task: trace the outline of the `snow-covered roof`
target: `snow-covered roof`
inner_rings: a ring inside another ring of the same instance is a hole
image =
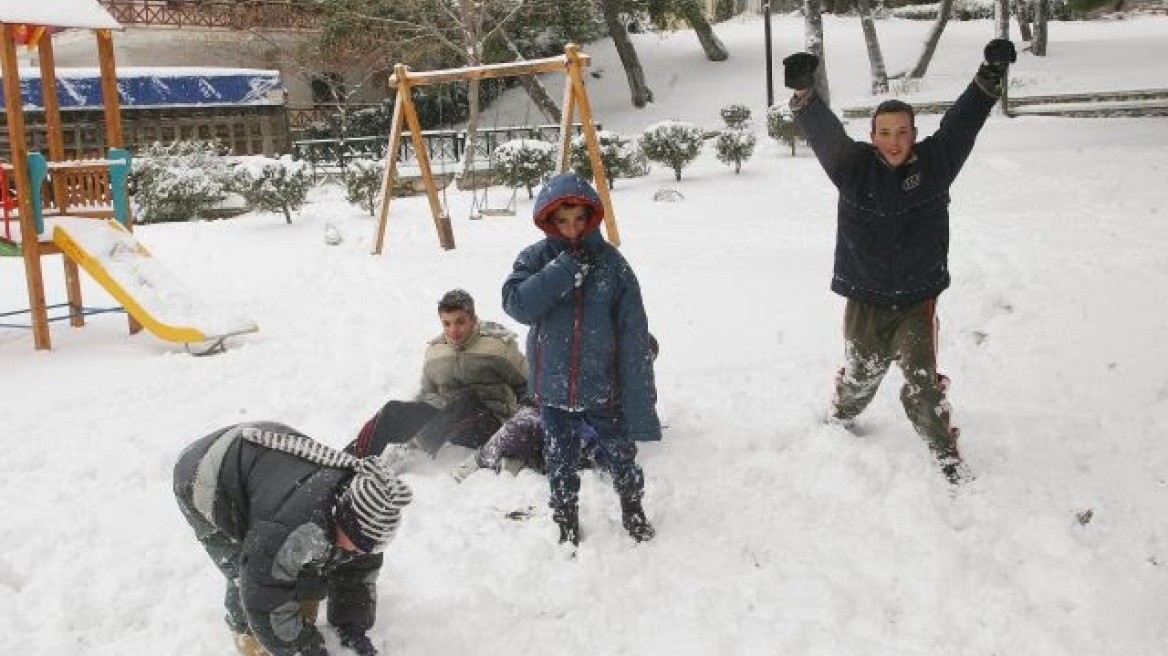
[[[276,105],[284,104],[284,89],[278,71],[258,69],[180,67],[126,67],[117,70],[119,98],[122,107]],[[58,99],[61,109],[82,109],[103,107],[100,70],[93,68],[65,68],[56,70]],[[21,69],[22,105],[27,109],[43,108],[43,94],[39,69]],[[0,90],[0,103],[4,92]]]
[[[25,24],[59,27],[120,29],[120,24],[95,0],[0,0],[0,23]]]

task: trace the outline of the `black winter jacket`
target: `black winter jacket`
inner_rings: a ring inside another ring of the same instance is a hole
[[[271,656],[316,655],[323,640],[318,630],[299,616],[299,600],[328,597],[329,623],[336,625],[351,624],[368,631],[375,621],[375,583],[382,561],[381,554],[363,555],[347,553],[335,546],[331,510],[335,496],[352,475],[352,471],[324,467],[289,454],[241,440],[239,430],[248,425],[278,432],[298,432],[276,423],[258,422],[226,427],[193,443],[183,453],[175,469],[175,494],[238,545],[237,557],[240,599],[250,628]]]
[[[839,191],[837,232],[834,271],[831,289],[840,295],[874,305],[896,307],[912,304],[938,295],[951,284],[947,261],[949,242],[949,189],[973,147],[975,139],[997,99],[975,81],[970,84],[943,117],[938,130],[915,145],[910,160],[898,168],[889,167],[872,144],[851,140],[836,115],[813,94],[809,103],[795,107],[794,116],[826,172]]]

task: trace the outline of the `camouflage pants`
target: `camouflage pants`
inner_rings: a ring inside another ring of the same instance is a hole
[[[937,373],[936,356],[937,341],[936,298],[904,307],[885,307],[872,305],[849,299],[846,306],[844,323],[845,341],[845,366],[837,372],[830,415],[834,419],[848,424],[867,407],[873,398],[883,377],[893,361],[898,361],[905,380],[900,396],[907,415],[916,430],[927,442],[932,451],[940,458],[955,453],[957,431],[951,424],[951,411],[945,395],[949,379]]]

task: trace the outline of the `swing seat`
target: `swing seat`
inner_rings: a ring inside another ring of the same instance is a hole
[[[515,216],[516,212],[513,208],[505,208],[482,208],[477,210],[479,218],[484,217]]]

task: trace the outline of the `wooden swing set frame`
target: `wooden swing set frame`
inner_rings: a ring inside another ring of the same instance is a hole
[[[566,44],[565,55],[541,59],[423,72],[411,72],[406,64],[396,64],[388,86],[397,89],[389,142],[379,221],[373,254],[378,256],[383,250],[389,210],[394,193],[394,180],[397,170],[397,157],[407,125],[417,157],[418,164],[441,247],[448,250],[455,248],[453,232],[449,216],[442,206],[423,138],[421,125],[412,98],[412,87],[471,80],[529,76],[543,73],[563,71],[566,77],[560,129],[560,172],[568,171],[570,163],[570,145],[574,117],[578,112],[597,190],[605,210],[604,227],[608,242],[620,246],[619,232],[610,196],[607,176],[601,159],[597,134],[581,70],[590,64],[591,57],[581,52],[576,44]]]

